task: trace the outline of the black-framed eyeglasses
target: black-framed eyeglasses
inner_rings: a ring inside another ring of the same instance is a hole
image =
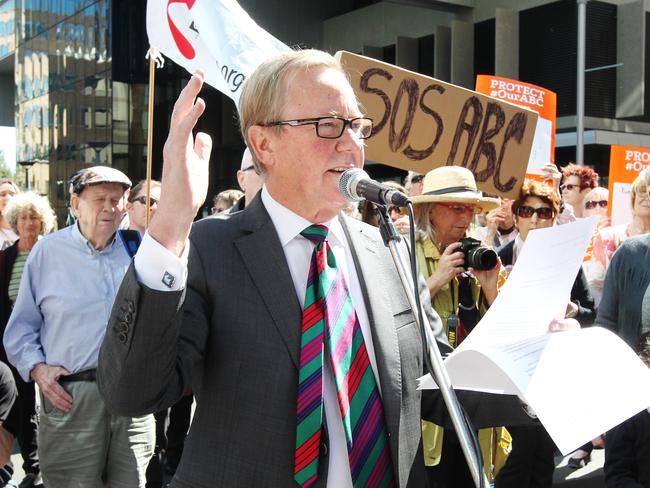
[[[355,135],[360,139],[366,139],[371,136],[373,127],[373,122],[371,118],[362,117],[347,119],[341,117],[331,116],[320,117],[305,119],[299,119],[271,122],[266,124],[267,127],[286,125],[292,126],[313,125],[316,127],[316,135],[321,138],[330,139],[336,139],[341,137],[346,127],[349,126]]]
[[[530,218],[536,213],[539,219],[546,220],[553,218],[554,213],[552,208],[548,207],[542,207],[536,208],[529,206],[519,206],[516,211],[517,216],[524,218]]]
[[[146,195],[143,195],[133,199],[133,202],[138,202],[143,205],[146,205]],[[158,204],[159,200],[155,198],[151,197],[150,198],[150,207]]]
[[[593,209],[600,205],[601,208],[605,208],[609,205],[607,200],[600,200],[598,201],[589,201],[585,202],[585,208],[588,209]]]

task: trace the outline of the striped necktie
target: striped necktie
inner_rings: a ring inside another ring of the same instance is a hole
[[[338,270],[334,255],[326,239],[328,231],[327,227],[313,224],[300,234],[315,244],[310,265],[303,313],[297,411],[297,424],[294,478],[303,488],[312,485],[317,478],[323,414],[322,377],[324,350],[327,351],[334,377],[347,445],[349,463],[354,487],[392,487],[396,486],[388,442],[382,403],[352,300],[342,274]]]

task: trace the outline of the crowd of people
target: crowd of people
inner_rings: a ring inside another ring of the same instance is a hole
[[[48,199],[19,189],[11,180],[0,180],[0,293],[3,343],[0,370],[0,486],[64,488],[159,488],[173,475],[172,487],[295,486],[361,487],[392,486],[437,488],[475,486],[439,393],[417,391],[415,379],[423,374],[423,345],[409,304],[377,230],[379,212],[386,211],[399,233],[408,235],[411,225],[404,209],[363,201],[358,207],[344,200],[337,187],[342,171],[364,164],[364,140],[372,135],[373,122],[362,113],[338,61],[323,52],[307,50],[282,54],[265,62],[246,80],[239,106],[241,130],[247,146],[236,177],[241,189],[222,190],[212,200],[212,216],[193,222],[206,197],[211,139],[191,131],[206,106],[199,97],[203,76],[195,74],[178,98],[165,148],[163,180],[133,184],[126,174],[109,167],[88,167],[76,173],[69,182],[74,223],[57,231]],[[642,171],[631,187],[631,222],[612,227],[607,216],[609,194],[592,168],[570,164],[559,170],[551,163],[540,180],[525,180],[517,200],[482,194],[468,168],[446,166],[386,184],[409,195],[415,207],[415,243],[425,315],[444,354],[466,339],[498,296],[531,231],[595,215],[601,218],[558,328],[599,325],[615,331],[650,365],[650,171]],[[487,478],[498,488],[551,487],[556,447],[542,425],[515,396],[459,392],[477,430]],[[606,447],[606,484],[616,488],[628,479],[649,487],[649,412],[643,412],[572,453],[568,464],[577,470],[589,463],[592,449]],[[17,484],[9,457],[15,438],[20,449],[25,477]],[[466,263],[465,245],[492,249],[484,261]]]

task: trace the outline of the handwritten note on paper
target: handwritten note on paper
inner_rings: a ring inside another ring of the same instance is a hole
[[[566,454],[650,405],[650,372],[629,347],[613,333],[597,327],[553,334],[547,331],[551,320],[564,315],[570,292],[597,219],[580,219],[572,224],[531,231],[520,256],[501,292],[486,314],[469,336],[449,357],[445,363],[454,388],[518,395],[531,406],[561,451]],[[578,369],[589,363],[591,381],[566,382],[567,373]],[[431,388],[431,377],[421,379],[421,388]]]

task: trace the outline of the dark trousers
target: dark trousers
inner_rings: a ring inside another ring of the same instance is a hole
[[[23,462],[23,469],[25,473],[39,474],[40,470],[39,461],[37,450],[37,439],[38,423],[36,409],[36,405],[35,386],[33,381],[27,382],[23,380],[15,369],[11,366],[18,393],[18,395],[14,404],[4,425],[7,430],[15,436],[18,442]]]
[[[191,410],[193,397],[191,394],[182,398],[176,404],[169,409],[154,414],[156,425],[156,443],[154,453],[146,472],[146,488],[159,488],[164,485],[165,473],[171,475],[175,472],[183,450],[184,441],[190,426]]]
[[[443,442],[440,463],[436,466],[426,468],[429,488],[476,488],[464,455],[462,451],[458,437],[453,429],[445,429],[443,438]]]
[[[499,472],[495,480],[495,488],[551,488],[553,480],[553,473],[555,468],[554,459],[556,448],[555,444],[541,424],[537,426],[523,427],[507,427],[512,437],[512,450],[505,464]]]
[[[175,472],[181,457],[183,450],[185,439],[190,426],[191,414],[191,409],[193,401],[193,395],[190,394],[181,398],[170,410],[169,415],[169,424],[166,431],[166,440],[167,438],[165,461],[168,471]]]

